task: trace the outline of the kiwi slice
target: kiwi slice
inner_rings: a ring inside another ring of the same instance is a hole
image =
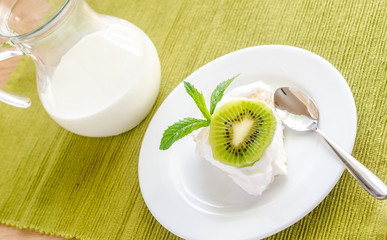
[[[263,101],[242,99],[240,100],[232,100],[226,103],[217,109],[212,116],[209,134],[209,140],[212,150],[214,159],[218,160],[224,164],[240,168],[250,166],[260,159],[265,150],[271,142],[275,131],[277,121],[271,109]]]

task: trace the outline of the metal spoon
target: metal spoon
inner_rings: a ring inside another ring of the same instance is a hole
[[[387,186],[376,176],[369,170],[353,157],[336,144],[323,133],[318,127],[318,110],[312,99],[302,92],[293,88],[287,87],[281,87],[276,90],[274,94],[274,102],[276,111],[285,125],[294,130],[299,131],[314,131],[320,135],[328,144],[342,161],[348,170],[362,186],[366,190],[374,197],[381,200],[387,199]]]

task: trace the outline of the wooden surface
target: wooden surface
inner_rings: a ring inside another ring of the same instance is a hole
[[[42,234],[31,230],[23,229],[19,229],[15,227],[12,227],[0,224],[0,240],[62,240],[66,239],[64,238]]]

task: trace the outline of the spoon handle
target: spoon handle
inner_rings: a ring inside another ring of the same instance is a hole
[[[318,127],[315,131],[323,138],[343,162],[349,171],[362,186],[365,190],[373,196],[378,199],[383,200],[387,199],[387,186],[375,175],[368,169],[357,160],[345,151],[324,134]]]

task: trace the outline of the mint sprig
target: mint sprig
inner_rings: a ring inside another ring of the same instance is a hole
[[[173,143],[180,139],[189,134],[193,131],[198,129],[202,127],[205,127],[210,125],[210,121],[201,119],[192,118],[188,117],[175,123],[167,128],[163,134],[162,140],[160,146],[160,150],[165,150],[169,148]]]
[[[241,74],[239,74],[225,81],[224,81],[218,85],[211,95],[211,99],[210,112],[211,116],[213,114],[217,104],[222,98],[225,90],[230,85],[232,81],[240,75]]]
[[[211,115],[206,106],[204,98],[202,93],[198,93],[200,92],[191,84],[187,82],[184,82],[184,86],[188,94],[192,97],[199,109],[202,113],[205,118],[210,121],[211,117]]]
[[[214,90],[211,95],[211,102],[210,111],[207,109],[203,95],[190,83],[184,81],[184,86],[188,94],[192,97],[199,109],[202,113],[206,120],[188,117],[175,123],[167,128],[164,132],[161,141],[159,148],[161,150],[166,150],[170,148],[173,144],[173,143],[200,128],[209,126],[211,121],[211,116],[215,110],[218,102],[222,99],[224,92],[234,79],[240,75],[238,74],[232,78],[222,82]]]

